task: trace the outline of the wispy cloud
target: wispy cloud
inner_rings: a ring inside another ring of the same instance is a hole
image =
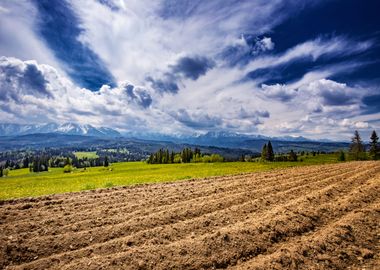
[[[96,53],[93,52],[86,44],[79,41],[79,37],[85,31],[81,26],[81,22],[79,18],[74,12],[71,5],[64,0],[58,1],[39,0],[34,2],[39,14],[37,21],[37,31],[53,51],[57,59],[61,61],[65,70],[72,79],[80,86],[93,90],[97,90],[103,85],[115,85],[113,76]]]
[[[267,56],[260,57],[250,62],[244,69],[247,72],[251,72],[258,69],[275,67],[277,66],[296,61],[303,60],[315,61],[322,57],[326,57],[330,58],[346,56],[366,51],[374,44],[372,40],[357,42],[357,41],[348,39],[344,37],[338,36],[339,37],[327,38],[319,38],[305,42],[289,49],[285,52],[279,55]]]

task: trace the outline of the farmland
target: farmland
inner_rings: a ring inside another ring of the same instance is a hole
[[[205,177],[227,175],[268,170],[278,168],[337,162],[337,156],[333,154],[312,156],[312,155],[301,157],[303,162],[271,162],[267,163],[255,162],[241,162],[207,163],[169,164],[148,164],[141,162],[127,162],[115,163],[108,167],[94,167],[85,169],[77,169],[70,173],[63,174],[63,168],[49,168],[49,172],[32,173],[27,169],[23,169],[11,170],[8,177],[0,178],[0,199],[7,199],[32,196],[36,196],[101,188],[145,183],[162,182]]]
[[[32,198],[2,201],[0,209],[0,228],[2,232],[0,240],[0,268],[15,269],[183,269],[229,268],[234,269],[349,269],[375,269],[379,264],[380,242],[380,163],[367,161],[311,166],[301,166],[229,176],[221,176],[204,179],[110,188]]]

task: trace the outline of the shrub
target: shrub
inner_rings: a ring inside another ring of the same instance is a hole
[[[210,158],[212,163],[217,162],[223,162],[224,160],[225,159],[221,156],[217,154],[212,154]]]
[[[9,169],[7,168],[3,170],[3,176],[8,176],[9,173]]]
[[[73,170],[72,166],[68,164],[64,166],[63,171],[65,173],[71,173]]]
[[[208,155],[204,155],[202,158],[202,162],[205,163],[210,163],[211,161],[211,157]]]

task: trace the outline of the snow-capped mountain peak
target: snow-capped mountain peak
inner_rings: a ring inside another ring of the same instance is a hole
[[[41,133],[55,133],[71,135],[97,136],[100,137],[117,137],[122,135],[119,132],[113,129],[104,127],[99,127],[97,128],[91,125],[87,124],[81,125],[82,124],[70,123],[57,124],[55,123],[50,123],[46,124],[25,125],[15,124],[0,124],[0,136],[8,136],[21,135]]]

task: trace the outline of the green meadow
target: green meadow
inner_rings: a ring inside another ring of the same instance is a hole
[[[96,151],[92,151],[94,152],[76,152],[72,153],[79,159],[88,158],[90,159],[92,158],[96,158],[100,157],[96,154]]]
[[[300,157],[304,161],[292,162],[234,162],[212,163],[194,163],[172,164],[147,164],[143,162],[124,162],[111,164],[109,167],[93,167],[85,169],[76,169],[71,173],[63,173],[63,168],[49,168],[49,172],[34,173],[26,169],[11,170],[8,176],[0,178],[0,200],[24,197],[29,197],[101,188],[107,188],[115,186],[121,186],[145,183],[155,183],[213,176],[229,175],[243,173],[254,172],[289,167],[338,162],[336,154],[325,154],[327,155],[308,156]]]

